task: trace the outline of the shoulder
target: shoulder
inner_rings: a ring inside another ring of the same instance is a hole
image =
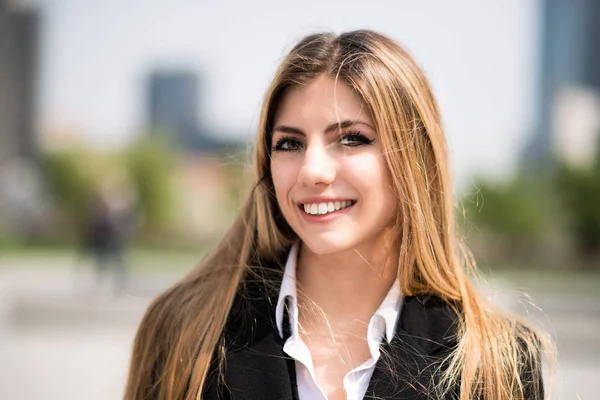
[[[423,294],[421,295],[405,297],[400,314],[398,323],[397,332],[400,337],[409,338],[414,344],[419,346],[423,353],[430,354],[436,353],[440,350],[448,350],[455,347],[458,342],[458,330],[461,317],[460,312],[460,307],[435,295],[429,294]]]
[[[258,265],[248,267],[238,287],[228,315],[226,323],[222,333],[222,338],[228,349],[247,345],[263,336],[276,331],[275,312],[279,295],[287,252],[269,261],[264,261]]]

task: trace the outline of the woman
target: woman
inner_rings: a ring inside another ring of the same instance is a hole
[[[417,399],[434,398],[537,399],[543,397],[539,356],[540,338],[524,325],[498,311],[474,290],[465,271],[469,258],[460,256],[454,229],[452,200],[445,141],[437,105],[425,76],[409,55],[390,39],[371,31],[356,31],[340,35],[318,34],[303,38],[284,59],[266,95],[255,148],[255,185],[241,213],[215,251],[191,274],[157,298],[148,309],[136,336],[126,394],[126,399]]]

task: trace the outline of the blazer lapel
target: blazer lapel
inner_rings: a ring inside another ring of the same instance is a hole
[[[443,367],[444,358],[456,346],[456,328],[457,318],[450,306],[439,298],[434,296],[426,295],[405,297],[394,337],[390,343],[382,345],[380,358],[376,366],[364,399],[421,399],[438,398],[433,391],[438,380],[439,374]]]
[[[241,295],[236,296],[226,329],[225,342],[226,349],[225,382],[227,396],[232,399],[267,400],[298,399],[295,365],[294,360],[282,351],[286,340],[280,337],[276,327],[275,310],[280,288],[275,283],[272,287],[264,285],[265,282],[281,282],[281,268],[273,268],[264,272],[265,275],[247,283]]]
[[[283,352],[283,341],[273,329],[269,334],[258,336],[250,346],[228,353],[225,380],[231,399],[265,400],[298,399],[294,361]]]

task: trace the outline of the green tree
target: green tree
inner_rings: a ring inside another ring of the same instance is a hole
[[[145,136],[131,145],[124,155],[125,165],[137,195],[138,207],[143,216],[145,226],[150,229],[159,228],[164,228],[170,221],[173,199],[173,177],[176,159],[173,151],[167,140],[161,140],[158,136]]]
[[[565,216],[576,247],[586,264],[591,265],[595,263],[600,264],[600,158],[597,158],[595,164],[586,168],[577,168],[560,162],[557,169],[557,185]]]
[[[85,217],[89,200],[95,188],[94,178],[90,171],[89,165],[91,157],[89,153],[80,149],[72,149],[46,153],[41,156],[41,169],[45,186],[55,206],[65,222],[69,223],[71,227],[80,225]]]
[[[510,182],[496,183],[480,179],[469,194],[462,199],[461,208],[464,212],[468,223],[497,239],[497,244],[506,246],[508,251],[534,249],[545,241],[548,235],[557,226],[557,220],[553,217],[556,206],[554,199],[552,186],[546,181],[524,174],[520,174]]]

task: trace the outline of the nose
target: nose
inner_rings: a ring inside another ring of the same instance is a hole
[[[304,154],[303,163],[298,175],[298,182],[302,185],[307,187],[316,186],[320,184],[327,185],[332,184],[336,177],[336,164],[331,155],[327,150],[326,146],[322,143],[314,143],[308,146]]]

